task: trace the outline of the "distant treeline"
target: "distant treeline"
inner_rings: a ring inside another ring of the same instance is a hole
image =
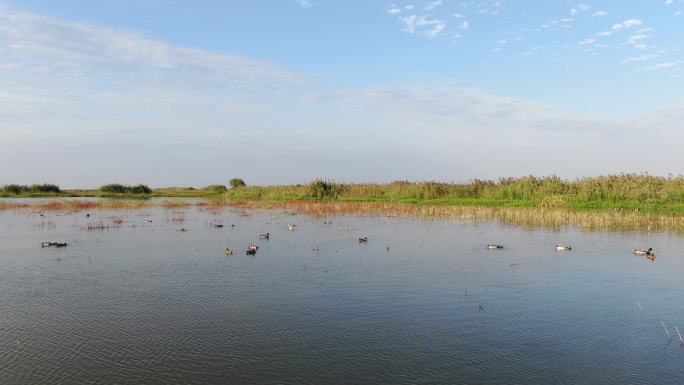
[[[51,194],[59,194],[63,192],[57,185],[51,184],[39,184],[27,185],[11,184],[7,184],[0,187],[0,194],[7,195],[28,195]]]
[[[444,203],[465,204],[490,204],[494,205],[502,203],[513,205],[545,207],[567,207],[571,206],[594,207],[608,207],[669,204],[684,204],[684,176],[661,177],[644,174],[620,174],[567,180],[556,176],[542,177],[501,178],[497,180],[474,180],[468,183],[419,182],[399,181],[383,184],[365,184],[341,183],[330,180],[317,179],[307,184],[276,186],[256,186],[242,187],[228,190],[225,195],[228,199],[247,200],[334,199],[356,201],[384,201],[405,202],[440,201]]]

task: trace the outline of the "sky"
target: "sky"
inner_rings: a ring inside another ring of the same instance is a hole
[[[566,178],[639,171],[659,175],[684,174],[684,0],[502,0],[498,1],[270,0],[97,0],[0,0],[0,171],[0,183],[55,183],[64,188],[94,187],[111,182],[159,186],[200,186],[226,182],[233,177],[243,177],[249,185],[303,183],[318,177],[348,182],[386,182],[400,179],[454,181],[529,175],[556,175]]]

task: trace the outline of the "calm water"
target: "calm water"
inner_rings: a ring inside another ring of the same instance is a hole
[[[684,354],[672,325],[684,326],[684,238],[674,234],[586,232],[575,229],[529,229],[486,223],[375,217],[339,217],[317,218],[267,211],[240,212],[230,208],[217,211],[154,208],[128,211],[79,213],[46,212],[43,217],[26,211],[0,212],[0,384],[656,384],[684,384]],[[659,254],[655,263],[631,254],[631,248],[653,246]],[[40,241],[68,241],[67,248],[40,248]],[[248,242],[259,243],[259,253],[254,257],[243,254]],[[557,252],[552,248],[558,241],[574,245],[572,252]],[[504,243],[504,250],[486,251],[486,243]],[[670,344],[659,322],[663,320],[675,339]],[[259,233],[271,232],[271,240],[259,240]],[[368,244],[357,244],[358,236],[369,236]],[[111,226],[107,229],[88,230],[87,225]],[[234,247],[235,256],[225,256],[225,247]],[[295,231],[288,231],[287,222],[299,225]],[[225,224],[225,228],[212,228],[211,223]]]

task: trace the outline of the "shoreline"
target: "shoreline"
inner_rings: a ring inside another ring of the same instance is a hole
[[[186,199],[155,197],[155,199],[118,199],[102,198],[95,200],[82,200],[74,199],[62,200],[43,197],[40,202],[31,202],[31,198],[23,198],[23,202],[14,202],[0,201],[0,211],[21,211],[25,210],[42,211],[62,211],[79,212],[89,210],[132,210],[155,207],[168,209],[183,208],[219,209],[228,207],[244,210],[264,209],[269,210],[282,210],[293,214],[323,217],[334,215],[369,215],[393,217],[415,217],[433,219],[449,219],[479,221],[498,221],[505,224],[530,227],[543,226],[553,228],[572,226],[589,230],[654,231],[671,231],[684,234],[684,215],[657,213],[643,211],[604,209],[580,210],[557,208],[457,205],[417,203],[333,201],[319,200],[237,200],[197,198]]]

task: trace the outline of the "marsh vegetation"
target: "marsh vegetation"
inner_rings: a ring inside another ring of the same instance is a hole
[[[330,180],[317,179],[307,184],[272,186],[249,186],[227,191],[223,196],[229,200],[252,201],[330,200],[360,202],[378,202],[465,206],[558,208],[578,210],[589,209],[644,210],[654,212],[684,213],[684,176],[661,177],[644,174],[620,174],[567,180],[555,176],[543,177],[502,178],[498,180],[474,180],[468,183],[420,182],[398,181],[384,184],[366,183],[341,183]]]

